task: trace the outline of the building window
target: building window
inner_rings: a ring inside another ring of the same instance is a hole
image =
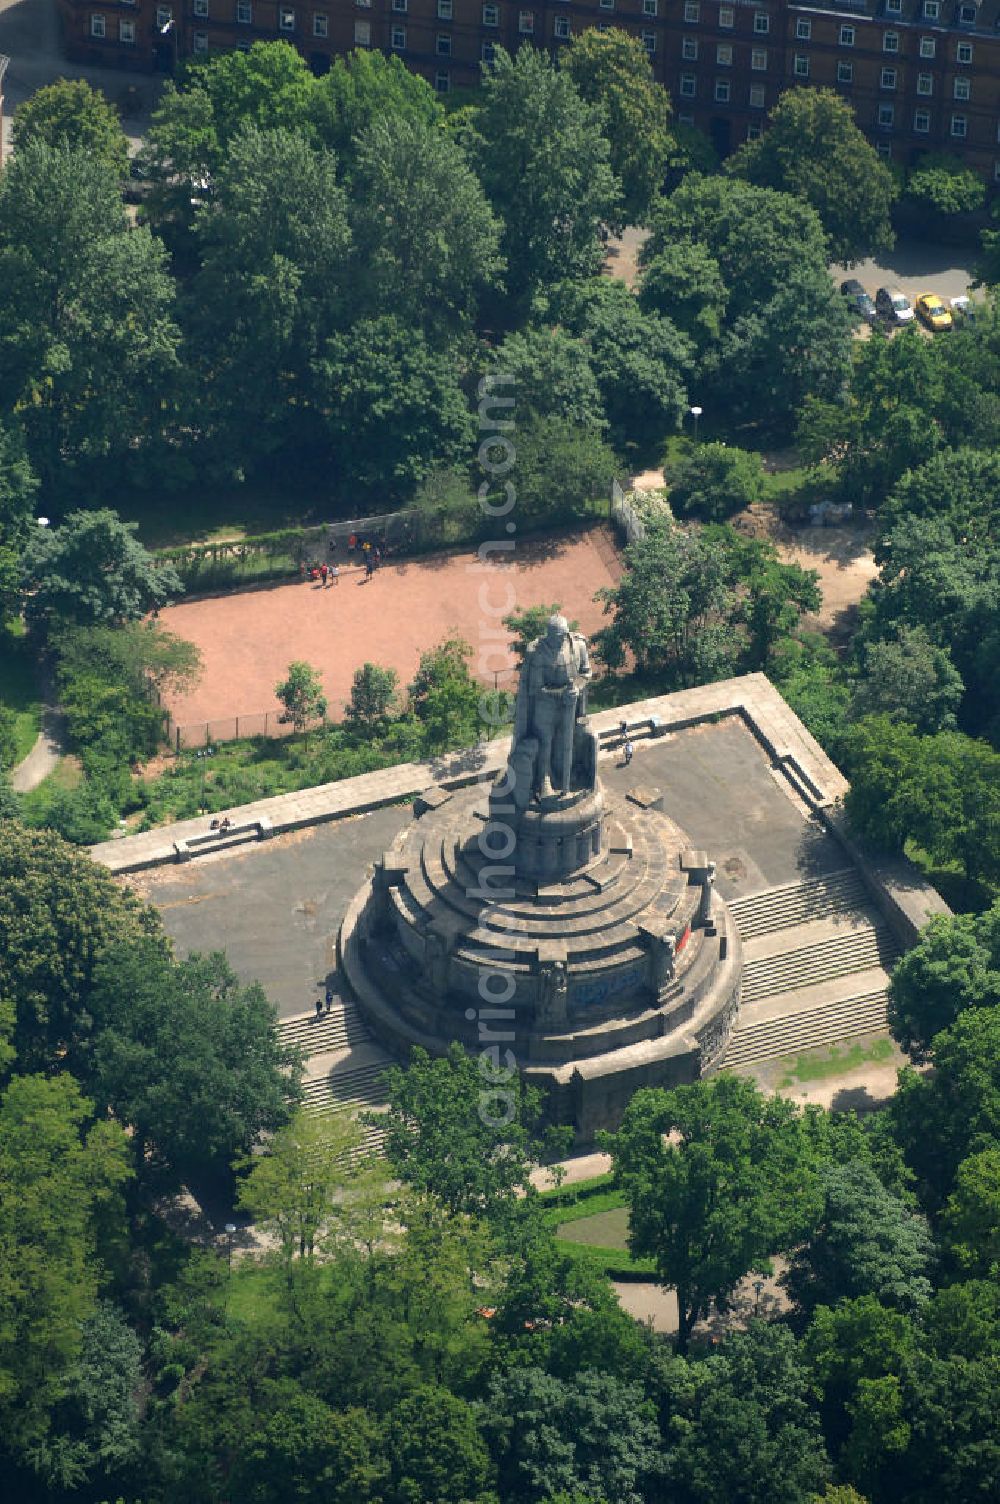
[[[761,138],[762,132],[762,127],[758,122],[753,122],[748,124],[746,140],[750,141],[755,141]]]
[[[699,0],[685,0],[684,9],[684,18],[685,22],[698,22],[700,14]]]
[[[203,54],[208,52],[208,34],[203,31],[196,31],[193,35],[193,52]]]
[[[878,108],[878,127],[881,129],[892,129],[894,122],[894,106],[891,104],[880,104]]]
[[[885,8],[887,13],[897,15],[901,13],[902,9],[902,5],[901,0],[885,0]]]
[[[450,73],[447,71],[438,71],[435,75],[435,88],[438,93],[448,93],[450,90]]]
[[[849,62],[838,62],[837,69],[837,82],[841,84],[851,84],[853,81],[853,63]]]
[[[754,16],[754,33],[758,35],[766,35],[769,33],[770,21],[769,15],[763,12],[757,11]]]
[[[194,0],[194,16],[200,18],[207,18],[209,14],[209,0]]]
[[[808,78],[810,74],[810,60],[808,56],[800,54],[796,54],[794,58],[794,76],[801,78]]]
[[[749,104],[751,108],[758,109],[764,108],[765,102],[765,87],[762,85],[751,85],[749,91]]]
[[[391,47],[395,50],[405,50],[406,46],[406,29],[404,25],[392,25],[391,32]]]
[[[656,17],[658,13],[658,0],[643,0],[643,13],[645,17]]]
[[[888,163],[892,161],[892,149],[890,143],[883,141],[876,142],[876,150],[877,154],[881,160]]]
[[[917,77],[917,94],[921,96],[929,96],[933,94],[933,76],[928,73],[920,73]]]
[[[853,47],[855,44],[855,27],[852,25],[841,25],[839,35],[839,45],[846,47]]]
[[[684,98],[694,98],[696,95],[696,80],[695,75],[688,73],[683,73],[680,77],[680,95]]]
[[[959,20],[960,24],[973,24],[976,19],[976,7],[973,5],[961,5],[959,13]]]
[[[495,62],[495,43],[488,41],[484,41],[481,45],[481,60],[484,64],[491,65]]]
[[[408,9],[408,0],[392,0],[392,10],[397,13],[406,13]]]
[[[251,0],[237,0],[236,13],[236,19],[239,24],[252,24],[252,9]]]
[[[893,90],[896,88],[897,76],[897,70],[894,68],[885,68],[881,69],[880,86],[883,90]]]
[[[569,19],[565,17],[556,17],[554,24],[554,36],[560,40],[568,40],[571,36],[571,24]]]
[[[729,103],[731,86],[729,80],[716,80],[715,85],[714,97],[717,103]]]
[[[898,53],[899,49],[899,34],[895,31],[887,31],[883,33],[883,51],[889,53]]]
[[[451,21],[453,17],[453,0],[437,0],[437,13],[438,19]]]
[[[535,17],[533,11],[519,11],[519,33],[525,35],[530,35],[534,33]]]
[[[654,31],[648,30],[642,30],[641,37],[644,46],[648,54],[653,54],[656,50],[656,35]]]
[[[799,40],[810,40],[811,36],[811,28],[812,24],[811,19],[799,17],[796,22],[796,38]]]
[[[599,0],[599,5],[602,10],[614,10],[614,0]]]
[[[973,48],[971,43],[965,42],[958,42],[956,49],[956,59],[959,64],[971,64],[973,56]]]
[[[371,44],[371,23],[366,20],[356,20],[354,24],[354,45],[360,47],[369,47]]]
[[[294,9],[284,6],[279,6],[279,28],[283,31],[294,31],[295,27],[295,13]]]
[[[735,11],[733,7],[729,6],[719,6],[719,13],[718,24],[721,29],[733,29],[735,21]]]
[[[128,45],[134,45],[135,41],[135,22],[131,19],[121,19],[119,22],[119,39],[121,43]]]
[[[968,101],[970,98],[970,80],[965,77],[961,77],[954,80],[953,91],[953,96],[956,100],[963,101]]]
[[[733,59],[733,49],[731,45],[727,44],[719,44],[716,49],[716,62],[718,66],[731,66]]]
[[[761,48],[753,48],[751,51],[751,71],[765,71],[767,67],[767,49]]]
[[[316,38],[326,39],[328,36],[328,16],[324,13],[315,13],[313,19],[313,33]]]
[[[924,0],[923,7],[923,18],[936,21],[939,17],[940,9],[939,0]]]
[[[682,57],[686,60],[697,60],[698,54],[698,38],[686,36],[682,38]]]
[[[172,18],[172,9],[167,6],[158,6],[156,10],[156,24],[159,31],[163,32],[168,26]]]
[[[443,57],[450,57],[452,52],[452,38],[450,34],[438,34],[436,37],[436,55]]]
[[[967,117],[963,114],[953,114],[951,117],[950,132],[952,137],[959,139],[964,139],[967,134]]]
[[[913,123],[915,133],[922,134],[928,134],[930,130],[930,115],[928,111],[919,109],[914,112]]]
[[[484,4],[482,8],[482,25],[494,28],[499,25],[499,6],[494,4]]]

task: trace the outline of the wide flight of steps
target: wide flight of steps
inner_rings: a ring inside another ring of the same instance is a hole
[[[855,868],[847,868],[823,876],[777,887],[733,901],[729,906],[745,948],[741,1013],[719,1068],[736,1069],[887,1028],[888,974],[899,952],[893,934],[868,903],[863,883]]]
[[[313,1012],[282,1020],[279,1026],[282,1042],[298,1047],[304,1056],[303,1105],[306,1109],[321,1112],[349,1111],[354,1115],[383,1106],[386,1098],[381,1078],[391,1059],[371,1037],[353,1001],[335,995],[331,1010],[318,1016]],[[384,1134],[377,1126],[365,1125],[357,1155],[380,1148]]]

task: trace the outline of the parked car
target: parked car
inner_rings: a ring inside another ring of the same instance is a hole
[[[890,324],[902,325],[914,320],[914,310],[907,299],[898,288],[881,287],[876,291],[875,303],[876,309],[880,317]]]
[[[840,290],[856,313],[869,324],[875,324],[877,317],[877,313],[874,302],[862,284],[855,278],[845,280],[841,285]]]
[[[953,321],[951,312],[940,297],[936,293],[926,292],[917,297],[915,304],[916,313],[924,324],[933,331],[942,331],[951,329]]]
[[[976,307],[968,295],[963,294],[949,300],[954,325],[975,324],[977,317]]]

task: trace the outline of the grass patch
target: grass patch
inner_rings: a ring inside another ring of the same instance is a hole
[[[544,1218],[546,1225],[556,1230],[570,1224],[621,1209],[625,1206],[624,1192],[609,1186],[594,1191],[582,1199],[570,1204],[554,1203],[545,1209]]]
[[[26,822],[33,825],[42,825],[53,803],[58,796],[79,786],[84,778],[78,762],[74,757],[63,757],[56,765],[52,772],[32,790],[20,796]]]
[[[562,1222],[556,1230],[560,1240],[626,1252],[629,1223],[629,1213],[626,1206],[620,1205],[597,1212],[593,1212],[586,1217]]]
[[[30,641],[21,623],[15,623],[0,631],[0,702],[14,711],[16,718],[14,763],[20,762],[30,751],[37,738],[41,723],[41,706],[37,691],[37,661]]]
[[[653,1259],[634,1259],[625,1251],[615,1248],[585,1244],[564,1239],[556,1238],[555,1243],[559,1253],[587,1271],[610,1279],[631,1280],[655,1280],[656,1270]]]
[[[878,1038],[867,1047],[858,1042],[852,1044],[808,1051],[781,1063],[786,1073],[779,1085],[787,1088],[796,1082],[803,1083],[835,1077],[858,1068],[866,1064],[883,1063],[891,1058],[894,1052],[894,1045],[890,1039]]]
[[[561,1204],[574,1203],[578,1200],[588,1198],[597,1192],[606,1190],[613,1185],[613,1175],[610,1171],[558,1188],[553,1188],[538,1192],[539,1197],[544,1201]]]
[[[194,542],[224,541],[330,519],[338,510],[327,495],[264,485],[199,487],[181,493],[141,492],[119,498],[115,504],[123,520],[137,522],[139,538],[147,548],[171,548]]]

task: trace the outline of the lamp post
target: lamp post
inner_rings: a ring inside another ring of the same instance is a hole
[[[698,443],[698,430],[699,420],[703,411],[702,406],[692,405],[689,410],[694,422],[694,443],[696,447]]]
[[[197,750],[196,756],[199,760],[201,768],[201,785],[199,813],[205,813],[206,793],[206,784],[207,770],[204,759],[211,757],[215,749],[209,746],[205,748]]]
[[[233,1238],[237,1230],[236,1224],[228,1221],[225,1225],[225,1230],[227,1242],[227,1259],[228,1267],[231,1273],[232,1262]]]
[[[761,1297],[764,1286],[764,1281],[759,1278],[753,1281],[753,1287],[755,1291],[755,1303],[754,1312],[755,1316],[759,1314],[759,1310]]]
[[[159,34],[164,37],[169,34],[172,35],[173,45],[173,73],[176,74],[179,64],[179,47],[178,32],[175,19],[172,15],[169,20],[159,29]]]

